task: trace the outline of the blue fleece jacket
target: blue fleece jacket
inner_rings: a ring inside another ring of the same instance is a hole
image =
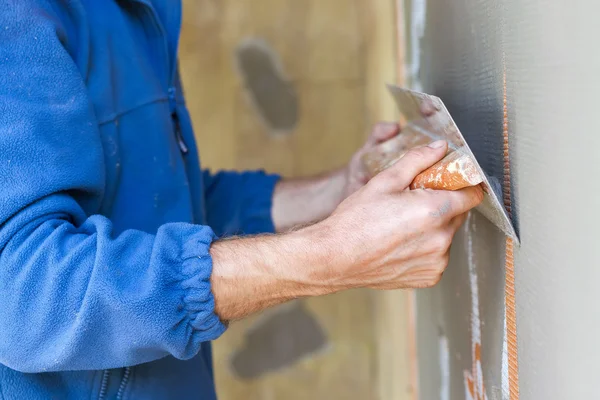
[[[272,192],[277,178],[260,172],[211,174],[200,169],[190,121],[178,77],[176,57],[182,5],[176,0],[0,0],[0,399],[214,399],[210,342],[226,330],[215,313],[209,278],[213,267],[208,248],[217,235],[273,231],[270,213]]]

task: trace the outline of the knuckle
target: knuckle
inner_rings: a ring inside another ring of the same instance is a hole
[[[442,278],[442,274],[440,274],[436,276],[430,281],[430,287],[436,286],[441,280]]]
[[[477,187],[475,191],[476,193],[476,199],[478,204],[482,202],[484,199],[485,195],[484,191],[481,187]]]
[[[381,173],[373,178],[368,184],[374,189],[378,191],[384,191],[392,186],[394,179],[394,173],[390,170],[386,170]]]
[[[378,175],[382,177],[382,179],[387,180],[391,180],[396,179],[397,175],[398,177],[399,171],[400,170],[398,167],[396,162],[395,164],[385,170]]]
[[[441,274],[445,271],[448,265],[449,261],[449,255],[447,251],[445,254],[441,256],[441,257],[436,265],[439,272]]]
[[[410,150],[406,155],[409,159],[411,158],[415,160],[421,160],[426,159],[429,153],[427,150],[427,147],[418,147],[420,148],[415,148]]]
[[[440,204],[436,201],[431,200],[424,203],[424,213],[428,223],[431,227],[435,228],[439,228],[443,226],[446,222],[445,214],[447,214],[446,206]]]
[[[433,284],[432,280],[424,280],[426,281],[419,282],[411,286],[415,289],[427,289],[432,287],[433,285]]]
[[[435,201],[432,196],[432,198],[426,204],[426,209],[429,216],[434,217],[438,216],[438,214],[440,207],[437,201]]]
[[[431,233],[432,229],[436,229],[438,228],[436,219],[431,217],[431,212],[429,208],[422,206],[418,206],[410,215],[412,222],[412,226],[422,231],[426,234]]]
[[[422,287],[425,288],[431,288],[435,286],[440,282],[442,278],[442,273],[433,275],[428,279],[424,281]]]
[[[381,176],[381,181],[379,184],[384,186],[389,189],[399,188],[399,185],[402,185],[405,180],[405,171],[401,168],[400,168],[395,165],[380,173],[377,177]]]
[[[448,233],[444,232],[440,237],[438,240],[439,244],[439,249],[441,252],[446,253],[450,247],[452,242],[452,236]]]
[[[442,239],[435,239],[431,245],[431,249],[430,254],[434,254],[438,255],[445,252],[447,248],[446,245],[445,241]]]
[[[442,259],[434,265],[434,272],[429,280],[429,283],[433,286],[437,285],[441,280],[448,264],[444,259]]]

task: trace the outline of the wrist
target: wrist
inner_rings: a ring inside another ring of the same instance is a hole
[[[332,172],[311,178],[303,178],[284,180],[277,184],[273,197],[272,216],[277,232],[283,232],[299,225],[303,225],[320,221],[328,217],[345,198],[348,192],[349,173],[347,168],[341,168]]]
[[[213,271],[211,277],[211,287],[215,300],[215,311],[223,321],[236,320],[274,305],[298,298],[328,294],[336,291],[333,286],[327,284],[323,279],[325,270],[329,268],[330,254],[319,238],[319,230],[310,229],[297,231],[280,235],[252,237],[217,241],[211,247],[210,253],[213,261]]]
[[[304,254],[306,258],[298,272],[299,279],[312,295],[322,295],[334,293],[343,290],[354,288],[355,286],[348,283],[345,272],[352,259],[345,250],[347,247],[335,228],[332,224],[331,217],[318,223],[291,233],[288,239],[292,242],[294,247],[307,249]]]

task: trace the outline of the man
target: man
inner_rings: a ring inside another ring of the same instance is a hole
[[[318,178],[288,181],[259,172],[211,174],[200,169],[191,125],[177,74],[176,54],[182,5],[175,0],[2,0],[0,8],[0,337],[0,398],[5,399],[214,399],[210,343],[225,331],[228,322],[294,298],[321,295],[355,287],[386,289],[425,287],[436,284],[446,266],[451,239],[469,210],[481,201],[480,189],[446,192],[406,189],[416,174],[442,158],[448,147],[442,141],[409,153],[395,166],[368,182],[359,162],[361,153],[398,133],[396,124],[379,124],[346,168]],[[221,236],[275,232],[289,233],[218,240]],[[318,221],[302,229],[288,229]]]

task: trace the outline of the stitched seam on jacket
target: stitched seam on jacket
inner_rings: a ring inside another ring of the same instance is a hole
[[[108,116],[98,121],[98,125],[101,126],[113,122],[122,116],[142,108],[152,104],[157,103],[168,102],[168,97],[164,96],[162,96],[149,100],[148,100],[134,106],[127,108],[119,112],[113,113],[108,114]]]

